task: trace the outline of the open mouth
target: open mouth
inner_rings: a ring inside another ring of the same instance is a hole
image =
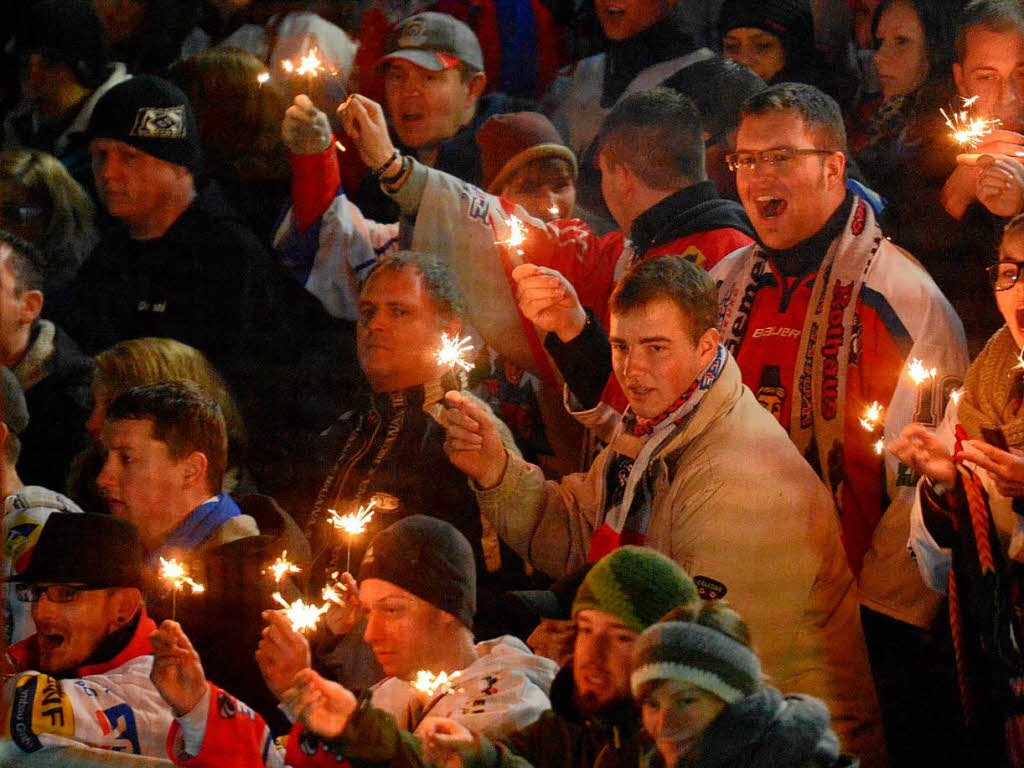
[[[40,646],[40,650],[49,652],[53,652],[59,649],[66,641],[66,637],[60,633],[50,633],[39,633],[38,638]]]
[[[768,196],[760,196],[755,199],[758,212],[761,218],[766,219],[772,219],[782,215],[788,206],[788,202],[784,199]]]

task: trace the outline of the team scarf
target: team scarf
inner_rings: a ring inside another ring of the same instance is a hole
[[[856,194],[849,216],[840,235],[832,241],[822,261],[813,285],[808,311],[804,321],[794,375],[798,397],[791,400],[789,435],[799,450],[823,478],[828,478],[838,506],[842,476],[843,435],[848,367],[856,308],[861,290],[884,237],[870,205]],[[747,332],[751,313],[761,279],[768,271],[768,255],[760,244],[755,244],[746,250],[743,257],[730,261],[719,285],[721,327],[725,348],[737,358]]]
[[[989,339],[983,350],[971,364],[965,377],[962,396],[957,409],[958,418],[970,437],[976,439],[984,439],[981,427],[998,427],[1002,432],[1010,448],[1024,448],[1024,393],[1022,389],[1020,351],[1008,327],[1004,326]]]
[[[196,508],[173,530],[159,549],[150,556],[151,563],[159,563],[159,556],[168,555],[180,556],[180,553],[188,553],[199,549],[205,541],[215,534],[218,529],[230,519],[241,514],[240,509],[230,495],[222,493]]]
[[[719,345],[714,358],[687,389],[665,412],[653,419],[640,419],[627,407],[609,449],[614,452],[608,463],[606,482],[609,503],[601,523],[593,536],[588,561],[594,562],[618,547],[628,544],[643,544],[653,510],[655,480],[654,459],[663,447],[679,434],[705,395],[717,381],[727,358],[725,347]],[[639,451],[631,458],[632,451],[618,452],[616,446],[637,445],[639,440]]]

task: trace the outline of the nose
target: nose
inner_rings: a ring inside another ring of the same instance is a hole
[[[367,613],[366,626],[364,632],[364,641],[371,645],[374,641],[382,639],[384,636],[381,620],[378,613],[371,610]]]
[[[623,353],[622,368],[623,377],[628,380],[632,376],[644,371],[644,367],[638,350],[630,350],[627,352]]]
[[[32,604],[31,613],[33,620],[38,623],[43,620],[54,618],[58,615],[58,611],[57,604],[51,601],[44,592],[36,602]]]
[[[114,490],[116,486],[116,472],[113,466],[113,458],[109,453],[95,482],[99,488],[108,492]]]

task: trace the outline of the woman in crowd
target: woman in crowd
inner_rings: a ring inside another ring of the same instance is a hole
[[[1024,258],[1024,216],[1018,215],[1005,227],[997,263],[988,269],[997,305],[1005,321],[967,371],[962,389],[952,391],[944,382],[936,395],[949,397],[943,420],[935,432],[918,423],[909,425],[888,448],[921,478],[911,521],[911,543],[924,581],[933,589],[948,596],[961,696],[970,739],[968,750],[978,765],[1018,764],[1024,747],[1024,693],[1017,684],[1024,672],[1020,622],[1024,581],[1024,528],[1020,516],[1024,511],[1024,395],[1021,360],[1024,343],[1024,283],[1019,280]]]
[[[642,633],[634,650],[631,688],[641,708],[643,726],[653,740],[656,748],[646,758],[643,768],[741,768],[816,768],[854,765],[849,758],[840,755],[838,739],[829,727],[829,711],[821,701],[804,695],[783,696],[779,691],[763,684],[759,659],[751,648],[748,629],[742,619],[722,601],[694,601],[680,607]]]

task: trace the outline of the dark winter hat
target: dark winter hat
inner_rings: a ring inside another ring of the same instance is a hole
[[[402,519],[380,532],[373,540],[366,552],[359,570],[359,580],[378,579],[394,584],[453,616],[470,628],[476,608],[476,568],[472,548],[465,536],[449,523],[426,515],[414,515]]]
[[[3,401],[0,405],[2,409],[2,419],[12,433],[19,435],[27,426],[29,422],[29,414],[23,390],[13,372],[8,367],[0,367],[0,377],[2,377],[2,389]]]
[[[597,562],[589,572],[579,587],[572,609],[573,617],[581,610],[597,610],[614,616],[635,631],[640,632],[680,605],[698,598],[698,591],[693,581],[677,563],[652,549],[636,546],[624,546],[615,550]]]
[[[378,67],[391,59],[402,58],[430,71],[442,71],[454,68],[461,62],[478,71],[483,71],[484,67],[482,52],[476,34],[465,24],[447,13],[425,12],[410,16],[400,22],[388,39],[385,55],[376,63]]]
[[[779,37],[782,41],[788,55],[790,51],[801,51],[813,46],[813,19],[808,0],[725,0],[720,9],[719,28],[721,36],[736,28],[755,28],[765,30]],[[793,62],[787,60],[790,66]]]
[[[23,12],[20,23],[14,35],[14,50],[20,55],[39,53],[47,59],[66,63],[81,83],[91,89],[100,85],[106,77],[106,71],[109,61],[105,32],[90,0],[43,0],[32,5]]]
[[[109,515],[55,512],[48,517],[30,556],[27,567],[10,580],[17,583],[80,583],[94,589],[113,587],[142,587],[143,561],[143,550],[137,530],[131,523]]]
[[[489,118],[476,133],[476,141],[481,150],[482,176],[482,186],[489,192],[497,194],[515,173],[533,160],[544,157],[554,157],[564,159],[570,166],[572,177],[576,178],[578,168],[576,156],[563,142],[557,130],[550,120],[540,113],[526,111],[495,115]]]
[[[199,169],[201,150],[194,113],[186,95],[170,82],[152,75],[140,75],[118,84],[105,93],[96,104],[87,129],[88,139],[105,138],[121,141],[157,158],[185,167],[194,173]]]
[[[755,693],[760,688],[761,670],[758,658],[748,647],[716,629],[698,623],[670,621],[653,625],[643,632],[634,647],[633,668],[630,682],[634,696],[639,696],[642,686],[649,682],[670,680],[689,683],[718,696],[728,704]]]

